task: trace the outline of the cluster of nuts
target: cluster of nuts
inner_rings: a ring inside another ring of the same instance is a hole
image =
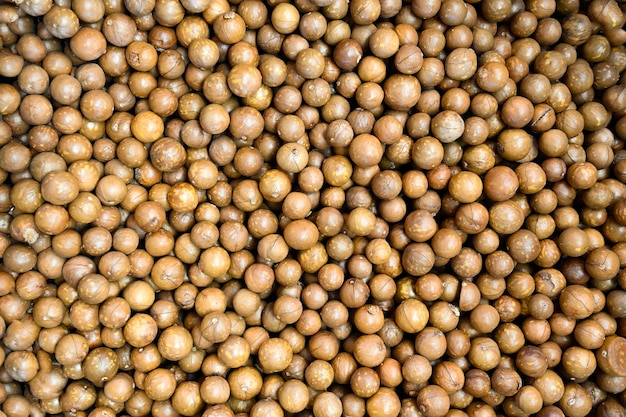
[[[626,4],[611,0],[33,0],[1,1],[0,7],[0,416],[137,417],[397,417],[614,417],[626,415],[626,81]]]

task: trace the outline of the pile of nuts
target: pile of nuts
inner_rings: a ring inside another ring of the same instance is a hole
[[[612,0],[117,0],[2,0],[0,12],[0,417],[59,415],[71,417],[343,417],[624,417],[626,408],[626,3]]]

